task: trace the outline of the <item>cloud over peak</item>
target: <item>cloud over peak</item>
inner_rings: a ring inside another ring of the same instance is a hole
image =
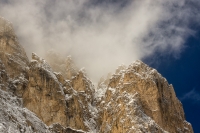
[[[13,24],[22,44],[28,53],[35,52],[42,56],[50,49],[54,49],[63,55],[63,56],[72,55],[78,65],[85,67],[88,73],[92,79],[97,80],[103,75],[113,70],[122,63],[129,64],[137,59],[142,59],[157,52],[168,55],[168,54],[178,56],[182,50],[187,37],[195,33],[190,27],[190,19],[199,19],[191,5],[199,1],[191,0],[189,4],[187,0],[121,0],[123,1],[115,0],[105,0],[101,1],[97,0],[61,0],[57,1],[53,0],[34,1],[28,0],[1,0],[0,9],[0,15],[10,20]]]

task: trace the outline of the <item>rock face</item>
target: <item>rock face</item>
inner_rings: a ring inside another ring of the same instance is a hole
[[[29,62],[29,61],[24,50],[20,45],[18,41],[16,36],[15,35],[13,30],[12,27],[11,23],[4,19],[0,17],[0,56],[1,60],[6,67],[7,72],[9,75],[9,77],[13,78],[17,76],[19,76],[19,74],[24,73],[27,66]]]
[[[41,133],[82,133],[86,132],[95,133],[165,133],[193,133],[192,126],[185,120],[183,108],[176,96],[172,85],[169,85],[166,79],[161,76],[156,70],[148,66],[140,61],[136,61],[127,67],[122,65],[116,70],[115,74],[109,75],[107,79],[101,79],[96,89],[93,84],[88,78],[84,70],[78,70],[69,56],[65,59],[61,58],[53,52],[47,54],[47,61],[39,57],[35,54],[32,54],[32,60],[29,61],[22,47],[18,42],[13,30],[11,23],[0,17],[0,132],[5,133],[30,133],[34,132]]]
[[[61,85],[56,77],[53,73],[51,69],[46,62],[38,57],[34,54],[32,56],[32,60],[29,65],[28,76],[28,85],[26,89],[25,89],[22,98],[23,96],[24,102],[24,106],[26,107],[33,112],[43,121],[48,125],[50,125],[57,122],[64,126],[65,124],[66,126],[66,111],[65,98],[63,90]]]
[[[101,132],[163,132],[167,131],[173,133],[179,132],[186,133],[192,132],[192,128],[190,124],[185,121],[184,113],[182,105],[176,96],[172,85],[169,85],[165,78],[162,77],[156,70],[149,67],[145,64],[140,61],[136,61],[125,69],[122,69],[114,74],[111,78],[106,91],[103,100],[100,104],[100,108],[104,108],[101,113],[103,119],[102,122]],[[112,119],[111,115],[118,116],[113,118]]]
[[[23,107],[23,99],[22,99],[15,95],[15,94],[12,90],[16,88],[17,88],[16,83],[19,83],[19,80],[22,81],[27,79],[14,79],[10,78],[6,70],[6,68],[4,64],[0,60],[0,132],[3,133],[31,133],[35,132],[42,133],[50,133],[50,131],[46,125],[33,113],[26,108]]]

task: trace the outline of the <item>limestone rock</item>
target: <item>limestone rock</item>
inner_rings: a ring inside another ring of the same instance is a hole
[[[21,73],[25,73],[27,65],[28,65],[29,61],[24,50],[19,43],[13,31],[12,24],[8,21],[1,17],[0,18],[0,58],[4,65],[5,65],[8,75],[12,78],[13,78],[20,75]]]
[[[61,73],[53,72],[53,71],[49,64],[43,59],[39,57],[33,53],[32,55],[32,59],[29,65],[28,74],[28,87],[24,91],[23,95],[24,105],[26,107],[31,111],[35,113],[42,121],[49,126],[52,124],[57,123],[64,127],[70,127],[79,130],[88,131],[95,127],[90,125],[96,125],[95,122],[93,113],[90,108],[94,108],[92,106],[92,102],[94,90],[93,86],[91,81],[87,78],[82,70],[79,71],[77,75],[70,80],[65,80]]]
[[[122,69],[113,75],[105,93],[105,96],[99,106],[104,109],[99,111],[101,111],[102,123],[101,132],[117,132],[115,131],[124,132],[166,132],[175,133],[180,132],[189,133],[193,132],[191,125],[185,121],[184,113],[182,105],[176,96],[173,87],[167,83],[166,79],[161,76],[156,70],[151,68],[145,64],[140,61],[137,61],[132,64],[126,68]],[[118,117],[108,117],[113,115]]]
[[[85,77],[84,73],[81,70],[71,81],[68,81],[64,84],[64,88],[66,103],[67,108],[68,124],[67,126],[71,127],[75,129],[81,129],[85,131],[96,132],[97,132],[98,126],[97,128],[96,120],[98,116],[98,113],[96,108],[93,104],[94,87],[91,81]]]
[[[77,129],[88,131],[96,126],[90,126],[95,124],[94,116],[92,108],[92,98],[94,89],[92,83],[86,77],[84,71],[75,71],[71,58],[69,57],[64,61],[65,65],[64,69],[57,69],[54,67],[55,71],[58,70],[62,70],[63,74],[59,73],[53,71],[49,64],[43,59],[32,53],[32,60],[29,62],[25,52],[18,42],[16,37],[13,31],[11,23],[10,23],[2,18],[0,21],[0,29],[1,34],[0,39],[0,78],[0,89],[6,91],[11,95],[15,95],[19,98],[21,98],[21,102],[20,106],[25,107],[36,114],[44,123],[48,126],[53,125],[51,124],[59,123],[60,127],[64,127],[62,131],[69,132],[82,132]],[[15,110],[19,111],[20,107]],[[70,81],[65,79],[71,79]],[[43,132],[42,128],[40,132]],[[35,132],[31,130],[30,132]]]
[[[101,78],[96,89],[83,69],[79,70],[75,66],[71,58],[63,59],[56,52],[51,52],[46,56],[47,61],[39,57],[33,53],[31,62],[29,61],[22,47],[18,42],[13,30],[11,23],[0,17],[0,132],[5,133],[57,133],[128,133],[179,133],[194,133],[191,124],[186,121],[182,105],[176,96],[172,85],[168,84],[167,80],[154,69],[139,61],[133,63],[127,67],[123,65],[118,68],[114,74],[108,74],[107,79]]]
[[[35,54],[32,55],[32,60],[29,65],[28,76],[28,87],[25,89],[23,94],[24,106],[35,113],[42,121],[48,125],[50,125],[54,123],[59,123],[64,126],[66,125],[66,120],[67,122],[66,115],[66,111],[65,98],[64,93],[62,87],[57,78],[53,73],[50,67],[45,61],[45,60],[41,59]]]
[[[50,130],[54,133],[86,133],[84,131],[80,130],[76,130],[68,127],[66,128],[62,126],[59,124],[54,124],[50,126]]]
[[[15,86],[16,88],[18,87],[13,84],[16,81],[10,82],[8,81],[10,80],[6,70],[5,71],[5,66],[0,60],[0,132],[3,133],[31,133],[35,132],[40,133],[50,133],[50,131],[46,125],[33,113],[27,109],[23,107],[23,99],[18,97],[11,92],[9,91],[11,86]]]

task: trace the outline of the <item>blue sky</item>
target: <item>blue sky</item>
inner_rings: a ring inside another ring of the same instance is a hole
[[[200,19],[200,0],[58,0],[60,1],[48,0],[37,1],[29,0],[0,0],[0,15],[13,23],[13,26],[21,44],[27,52],[28,58],[33,51],[43,58],[50,51],[59,51],[58,53],[65,57],[71,55],[78,67],[85,67],[88,75],[94,82],[98,82],[101,76],[113,71],[121,64],[129,65],[134,61],[138,59],[142,60],[149,65],[155,68],[167,79],[170,84],[173,84],[177,96],[181,101],[185,110],[186,120],[192,123],[195,132],[200,132],[199,126],[200,120],[200,103],[199,99],[200,93]]]

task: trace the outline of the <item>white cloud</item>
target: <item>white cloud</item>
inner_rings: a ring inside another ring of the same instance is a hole
[[[198,103],[200,100],[200,95],[196,90],[195,88],[193,89],[180,98],[181,101],[187,100],[191,100],[195,103]]]
[[[71,55],[79,66],[84,66],[92,79],[96,80],[103,75],[113,70],[122,63],[129,64],[135,60],[144,58],[158,52],[165,54],[179,55],[184,47],[184,43],[188,36],[194,33],[188,26],[190,20],[194,18],[195,13],[193,11],[192,7],[188,6],[187,0],[127,0],[127,4],[121,5],[122,1],[116,2],[100,2],[97,4],[93,4],[95,0],[45,0],[41,1],[23,0],[0,0],[0,15],[11,21],[13,24],[22,44],[28,53],[29,57],[31,52],[35,52],[44,57],[44,53],[50,49],[55,49],[64,56]],[[195,16],[197,20],[200,17]]]

